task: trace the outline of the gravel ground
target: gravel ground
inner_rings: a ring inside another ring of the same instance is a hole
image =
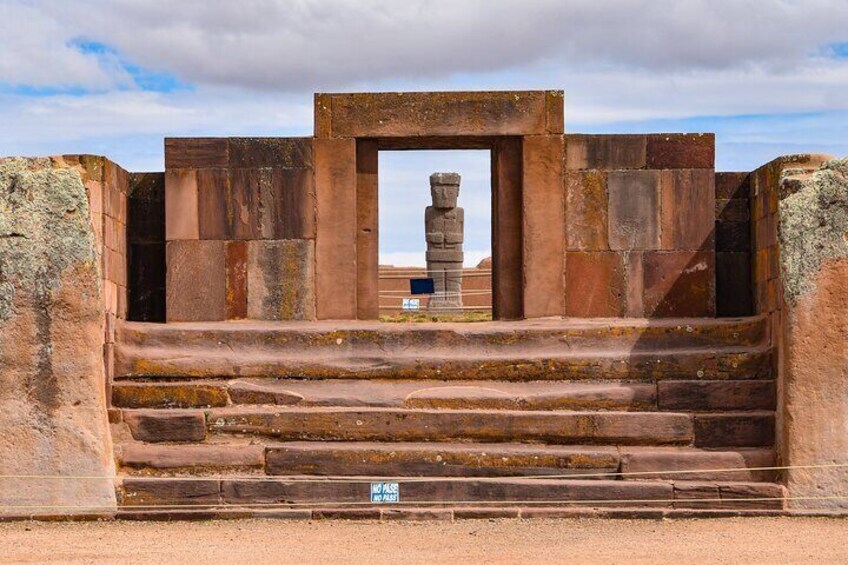
[[[848,520],[817,518],[749,518],[741,519],[671,520],[664,521],[581,519],[555,520],[474,520],[453,522],[400,522],[388,523],[335,521],[297,522],[258,520],[201,522],[93,522],[71,523],[16,522],[0,524],[0,563],[151,563],[160,564],[193,563],[211,564],[320,563],[426,563],[430,565],[458,561],[469,563],[766,563],[848,563]]]

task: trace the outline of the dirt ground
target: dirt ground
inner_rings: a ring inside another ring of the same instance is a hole
[[[259,520],[199,522],[106,522],[54,523],[15,522],[0,524],[0,564],[36,563],[111,564],[122,563],[180,564],[184,563],[221,564],[320,563],[426,563],[430,565],[455,562],[474,563],[701,563],[848,563],[848,519],[802,518],[748,518],[740,519],[674,520],[665,521],[580,519],[566,520],[474,520],[453,522],[401,522],[389,523],[326,521],[314,522]]]

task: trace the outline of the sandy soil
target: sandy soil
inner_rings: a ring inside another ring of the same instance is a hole
[[[254,564],[277,563],[365,563],[372,565],[387,563],[566,563],[848,563],[848,520],[815,518],[750,518],[746,519],[681,520],[666,521],[577,519],[571,520],[475,520],[450,523],[430,522],[404,522],[388,523],[332,521],[302,522],[259,520],[200,522],[126,522],[43,523],[21,522],[0,524],[0,563],[151,563]]]

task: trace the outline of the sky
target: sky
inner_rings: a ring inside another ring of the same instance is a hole
[[[750,170],[781,154],[806,151],[848,156],[848,0],[213,0],[0,0],[0,155],[105,154],[131,170],[162,170],[164,136],[283,136],[311,134],[313,92],[436,90],[559,89],[566,91],[566,131],[589,133],[669,132],[716,132],[718,170]],[[456,170],[463,175],[460,203],[466,208],[466,247],[468,258],[489,252],[488,155],[483,152],[381,153],[381,261],[408,264],[423,252],[423,207],[429,199],[427,178],[434,170]]]

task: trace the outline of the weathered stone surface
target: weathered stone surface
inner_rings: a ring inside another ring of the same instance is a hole
[[[202,441],[206,435],[206,426],[203,413],[199,411],[170,410],[166,411],[140,410],[136,411],[125,411],[123,421],[127,423],[134,439],[147,442],[163,442]]]
[[[231,200],[229,204],[232,210],[232,226],[231,231],[233,239],[252,240],[261,238],[260,210],[261,176],[262,170],[246,168],[230,168],[229,173],[230,196]],[[226,203],[218,201],[218,205],[224,205],[226,211]],[[219,237],[212,237],[213,240]]]
[[[624,251],[650,249],[659,249],[661,244],[660,213],[660,182],[661,176],[659,171],[617,171],[608,174],[609,208],[609,243],[611,249]]]
[[[501,135],[557,134],[563,131],[563,112],[557,112],[555,105],[564,106],[562,91],[553,91],[549,97],[544,91],[510,92],[468,92],[316,94],[316,138],[341,137],[393,137]]]
[[[566,317],[616,317],[623,316],[626,308],[625,267],[623,263],[623,254],[614,252],[568,252],[566,262]]]
[[[234,381],[228,385],[229,396],[235,404],[260,404],[293,405],[300,403],[304,400],[303,395],[288,390],[283,386],[276,386],[272,383],[268,384],[260,382],[240,381]]]
[[[608,200],[606,176],[603,172],[594,171],[565,173],[565,212],[566,246],[567,250],[592,251],[609,251],[608,230]]]
[[[269,446],[266,452],[266,473],[273,475],[320,475],[405,476],[497,476],[524,475],[586,475],[592,479],[608,478],[618,470],[619,460],[616,448],[540,446],[507,444],[490,444],[386,443],[296,442]]]
[[[662,248],[668,250],[695,250],[699,249],[712,250],[715,245],[714,233],[716,216],[715,211],[715,199],[714,174],[711,169],[679,169],[663,171],[661,183],[662,232],[661,236]]]
[[[727,481],[774,481],[775,471],[755,469],[775,466],[775,453],[770,449],[704,450],[689,448],[662,448],[648,447],[646,448],[622,448],[621,457],[621,472],[624,480],[639,480],[658,479],[688,481],[710,480]]]
[[[104,323],[98,255],[91,226],[92,220],[87,194],[81,175],[85,169],[55,167],[49,159],[1,159],[0,164],[0,430],[0,475],[54,475],[103,476],[105,480],[0,480],[0,514],[36,514],[56,511],[38,507],[56,505],[68,512],[107,512],[116,505],[113,484],[114,469],[107,419],[103,361]]]
[[[120,489],[121,495],[121,505],[127,507],[157,505],[190,505],[199,507],[217,505],[220,501],[220,481],[212,479],[187,481],[178,479],[167,479],[155,478],[151,479],[127,477],[123,479]]]
[[[570,171],[584,169],[610,170],[631,169],[644,169],[646,164],[646,157],[647,135],[597,135],[569,134],[565,136],[566,148],[566,169]]]
[[[713,169],[715,158],[715,134],[653,134],[648,136],[647,143],[647,169],[695,169],[700,168]]]
[[[644,306],[647,316],[666,317],[698,317],[715,315],[715,253],[703,251],[679,251],[677,252],[652,252],[644,254]]]
[[[282,138],[268,137],[250,138],[232,137],[228,138],[229,162],[230,167],[260,168],[266,167],[301,168],[312,167],[312,137],[298,137]]]
[[[784,316],[784,437],[786,462],[790,465],[813,465],[824,462],[843,462],[848,449],[848,310],[848,187],[848,158],[827,163],[803,181],[793,194],[785,196],[779,205],[779,220],[781,273],[785,295]],[[787,481],[790,497],[848,497],[848,468],[794,469],[788,472]],[[848,500],[832,499],[789,501],[793,507],[847,507]]]
[[[199,238],[206,240],[225,240],[234,239],[234,210],[230,180],[228,170],[223,168],[213,168],[196,170],[198,198],[198,208]]]
[[[249,318],[271,320],[309,320],[315,318],[314,271],[314,242],[310,240],[289,240],[271,241],[260,240],[247,242],[247,314]]]
[[[286,440],[303,440],[317,437],[343,441],[444,441],[473,439],[483,441],[542,441],[561,444],[593,442],[599,444],[686,444],[692,440],[692,421],[688,415],[672,413],[604,412],[556,412],[498,411],[487,414],[484,419],[478,411],[371,409],[330,409],[318,411],[305,408],[275,408],[271,409],[238,407],[227,409],[212,409],[209,413],[210,429],[220,432],[261,434]]]
[[[133,442],[120,445],[120,463],[126,467],[157,469],[182,469],[197,468],[216,469],[223,468],[262,467],[265,462],[265,447],[261,445],[234,445],[230,444],[220,445],[151,445]]]
[[[166,284],[167,302],[166,314],[168,322],[183,321],[210,321],[226,319],[226,273],[225,269],[226,241],[198,240],[183,240],[181,241],[169,241],[166,246],[167,272],[167,280]]]
[[[753,314],[753,292],[751,278],[751,261],[750,254],[746,252],[716,252],[716,314],[720,317],[748,316]]]
[[[699,447],[767,447],[773,445],[775,434],[773,413],[741,413],[703,414],[694,415],[695,445]]]
[[[716,199],[748,199],[750,187],[750,173],[746,172],[717,172],[715,175]]]
[[[196,382],[154,383],[115,382],[112,387],[112,404],[117,407],[124,408],[194,408],[216,406],[226,406],[228,402],[227,388],[222,384]]]
[[[165,138],[165,169],[221,167],[227,167],[229,163],[229,146],[227,138]]]
[[[195,170],[168,169],[165,174],[166,240],[195,240],[199,238],[198,199],[197,174]]]
[[[225,251],[225,273],[226,281],[225,285],[226,299],[226,319],[242,319],[248,316],[248,298],[247,294],[248,274],[248,242],[242,241],[227,241]]]
[[[737,410],[774,410],[776,406],[776,393],[774,381],[761,380],[745,381],[680,381],[666,380],[658,384],[659,409],[666,410],[732,411]]]

